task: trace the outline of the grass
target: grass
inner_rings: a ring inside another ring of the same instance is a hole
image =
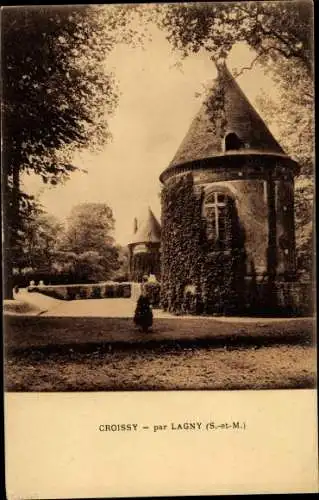
[[[314,321],[310,319],[298,319],[292,322],[275,321],[271,323],[247,322],[238,324],[209,319],[202,317],[188,319],[184,318],[156,319],[153,326],[153,331],[148,334],[143,334],[137,331],[132,320],[127,318],[63,317],[27,317],[7,316],[5,323],[5,349],[12,350],[45,347],[54,349],[68,346],[86,349],[90,346],[113,343],[128,347],[132,344],[146,343],[150,346],[159,343],[200,343],[218,346],[226,344],[231,345],[267,345],[277,343],[311,343],[314,339]]]
[[[288,322],[257,323],[251,322],[237,324],[202,318],[186,318],[156,319],[153,332],[146,334],[138,333],[131,320],[122,318],[19,317],[10,316],[5,319],[5,386],[7,391],[84,391],[127,390],[208,390],[303,388],[315,387],[316,360],[313,335],[314,325],[312,320],[305,319]]]

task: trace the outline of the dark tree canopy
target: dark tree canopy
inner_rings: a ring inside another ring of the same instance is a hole
[[[23,230],[23,222],[32,207],[32,200],[21,188],[20,177],[22,172],[38,174],[45,183],[56,184],[66,179],[76,168],[72,161],[74,151],[90,147],[95,149],[109,140],[108,117],[117,105],[118,93],[113,75],[107,72],[105,64],[106,55],[121,37],[116,32],[116,23],[120,16],[125,23],[125,12],[111,7],[103,14],[99,6],[43,6],[3,8],[1,20],[1,55],[3,68],[2,77],[2,137],[3,153],[2,182],[4,231],[4,248],[6,296],[12,296],[12,252],[20,243],[19,233]],[[127,33],[122,40],[128,39],[131,33]]]
[[[3,116],[4,120],[3,137],[6,165],[9,176],[14,167],[41,175],[45,182],[55,183],[75,169],[71,162],[71,154],[74,149],[104,143],[108,137],[106,116],[112,111],[117,101],[117,96],[113,76],[105,71],[104,61],[107,51],[111,49],[113,41],[101,32],[103,28],[99,23],[99,16],[87,6],[77,7],[24,7],[3,9],[2,18],[2,63],[4,68],[3,75]]]
[[[42,269],[50,269],[53,261],[54,251],[64,229],[63,224],[54,216],[43,211],[41,208],[32,210],[29,218],[24,220],[24,230],[21,234],[21,240],[16,250],[13,248],[13,266],[20,270],[28,268],[35,270]]]
[[[197,52],[203,48],[209,52],[213,60],[225,59],[235,43],[243,41],[256,51],[258,56],[275,60],[279,55],[289,59],[293,58],[303,64],[307,71],[312,72],[313,64],[313,6],[311,1],[307,0],[294,1],[224,2],[201,2],[160,5],[156,14],[158,25],[167,31],[169,39],[175,48],[179,49],[185,54]]]

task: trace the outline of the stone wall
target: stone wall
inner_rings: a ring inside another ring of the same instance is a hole
[[[257,180],[243,180],[221,181],[202,185],[205,193],[214,190],[220,192],[224,192],[234,199],[239,221],[241,228],[244,241],[244,246],[247,258],[247,274],[252,274],[263,275],[267,273],[267,258],[268,236],[268,213],[267,200],[265,196],[265,181],[256,179]]]
[[[276,217],[276,231],[277,261],[277,274],[285,275],[283,274],[294,275],[296,266],[295,261],[295,241],[294,218],[294,185],[292,179],[280,179],[275,181]]]
[[[233,160],[224,168],[219,164],[218,168],[200,168],[193,170],[194,183],[198,190],[202,188],[207,192],[214,189],[226,192],[235,199],[239,220],[243,230],[247,257],[247,274],[265,275],[270,274],[277,276],[292,278],[295,272],[295,240],[294,217],[294,187],[293,172],[284,162],[276,161],[271,157],[247,158],[239,154],[237,163]]]

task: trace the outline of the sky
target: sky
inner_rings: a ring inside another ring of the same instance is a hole
[[[114,71],[120,87],[121,95],[118,107],[113,117],[109,119],[109,127],[113,138],[99,154],[87,153],[75,156],[74,161],[76,166],[88,172],[74,172],[65,184],[51,187],[42,184],[40,179],[33,175],[24,177],[23,181],[26,191],[36,196],[46,211],[62,220],[68,216],[73,206],[85,202],[99,202],[106,203],[112,208],[115,220],[115,229],[114,236],[117,243],[125,245],[129,242],[133,231],[133,219],[142,217],[149,206],[160,221],[160,186],[159,175],[167,167],[177,150],[202,102],[195,94],[203,91],[203,86],[216,77],[216,68],[206,52],[201,52],[190,56],[183,61],[182,69],[175,66],[181,57],[172,50],[163,33],[154,27],[152,41],[146,43],[144,49],[131,47],[127,45],[118,45],[109,56],[106,66]],[[253,105],[262,90],[267,91],[274,83],[257,67],[244,73],[237,81]],[[237,44],[228,57],[227,64],[231,71],[249,65],[255,55],[245,44]]]

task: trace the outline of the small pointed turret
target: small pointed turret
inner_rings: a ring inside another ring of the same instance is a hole
[[[160,253],[161,227],[151,209],[148,207],[146,214],[138,220],[134,218],[134,232],[128,245],[129,251],[129,272],[130,280],[134,281],[141,282],[144,276],[155,275],[159,280],[160,274]]]
[[[129,244],[144,243],[160,243],[161,231],[160,225],[152,211],[148,206],[147,214],[139,220],[135,219],[136,222],[134,226],[134,230],[136,226],[136,228]]]

